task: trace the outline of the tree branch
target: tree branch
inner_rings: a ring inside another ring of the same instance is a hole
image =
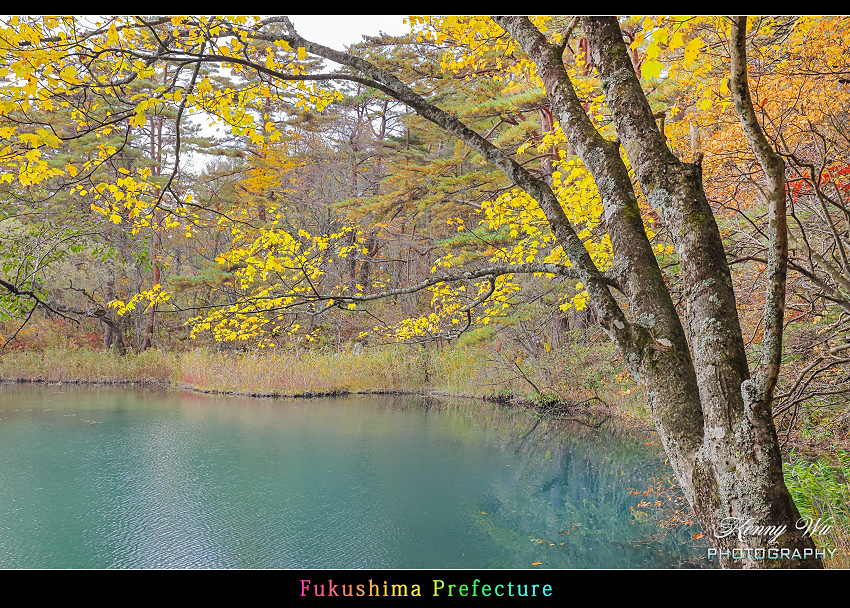
[[[747,16],[739,16],[732,19],[731,69],[730,88],[742,128],[765,174],[768,184],[767,196],[768,208],[769,237],[765,310],[765,326],[762,350],[762,364],[757,378],[765,403],[769,407],[780,372],[782,352],[782,339],[787,277],[788,253],[788,239],[785,186],[785,162],[767,140],[755,114],[748,83],[746,49]]]

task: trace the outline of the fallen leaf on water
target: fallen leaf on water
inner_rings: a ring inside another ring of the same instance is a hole
[[[542,565],[542,562],[534,562],[533,561],[532,566],[535,566]]]
[[[693,535],[693,539],[698,540],[696,539],[701,539],[704,535],[702,532]]]

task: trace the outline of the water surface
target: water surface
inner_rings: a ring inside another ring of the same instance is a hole
[[[679,567],[705,553],[693,543],[694,527],[660,528],[632,490],[647,490],[665,470],[663,459],[644,437],[616,430],[611,421],[574,423],[545,421],[530,413],[475,402],[459,403],[404,396],[278,401],[215,397],[188,393],[0,385],[0,568],[530,568],[623,568]]]

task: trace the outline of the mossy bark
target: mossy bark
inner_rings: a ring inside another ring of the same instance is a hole
[[[703,189],[700,165],[680,162],[668,149],[636,75],[616,19],[588,17],[581,19],[608,106],[612,109],[619,142],[605,142],[595,130],[580,105],[561,59],[562,50],[550,44],[525,17],[495,18],[535,61],[567,138],[595,178],[604,202],[607,226],[618,263],[616,277],[629,299],[630,323],[625,339],[616,340],[634,377],[644,386],[661,440],[684,491],[726,567],[820,567],[822,562],[815,558],[783,560],[760,559],[752,550],[782,547],[810,557],[816,545],[795,526],[801,517],[784,483],[779,445],[769,406],[769,397],[749,372],[733,287],[722,239]],[[652,253],[637,209],[635,193],[617,148],[621,143],[635,172],[642,192],[671,232],[686,293],[683,318],[679,319]],[[773,545],[765,534],[723,534],[731,521],[786,528]]]

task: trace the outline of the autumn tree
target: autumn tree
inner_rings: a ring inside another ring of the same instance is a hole
[[[814,327],[801,333],[792,333],[791,349],[808,355],[802,364],[786,366],[786,378],[779,380],[773,414],[782,417],[789,433],[801,403],[814,398],[822,405],[837,404],[847,392],[848,361],[845,342],[848,307],[847,224],[847,92],[845,82],[850,72],[846,50],[850,24],[845,17],[785,17],[756,19],[749,37],[754,57],[751,73],[753,108],[763,126],[765,139],[784,163],[784,197],[787,201],[789,296],[787,323],[808,320]],[[765,204],[765,194],[778,191],[778,183],[771,189],[751,170],[758,155],[741,145],[742,126],[733,125],[705,144],[705,152],[713,157],[704,179],[712,196],[728,198],[732,187],[737,192],[730,207],[738,219],[735,232],[728,240],[732,263],[758,277],[770,266],[767,236],[773,233],[771,207]],[[722,122],[725,116],[721,103],[708,111],[708,121]],[[772,52],[777,43],[782,43],[783,53]],[[711,45],[722,42],[704,35]],[[756,325],[763,323],[758,315]]]
[[[511,80],[531,79],[544,89],[552,129],[542,148],[562,150],[552,162],[593,177],[587,200],[595,205],[592,213],[577,204],[585,199],[552,172],[548,179],[517,160],[518,150],[499,146],[446,110],[426,88],[408,86],[391,68],[381,68],[354,52],[341,52],[301,38],[287,18],[121,18],[83,29],[68,21],[31,20],[9,24],[5,49],[7,60],[23,83],[7,88],[8,103],[18,107],[59,102],[68,87],[97,94],[167,64],[175,70],[173,80],[137,102],[129,120],[143,125],[146,112],[160,103],[174,103],[176,128],[187,109],[207,110],[227,119],[237,134],[258,142],[273,141],[280,130],[257,124],[246,108],[259,95],[295,94],[298,106],[323,109],[341,95],[321,83],[343,80],[367,86],[403,103],[502,173],[512,187],[491,204],[489,220],[498,221],[500,209],[512,207],[526,238],[523,246],[462,268],[442,264],[426,281],[370,292],[342,283],[329,288],[321,280],[329,263],[365,246],[346,226],[328,235],[269,228],[218,258],[233,269],[243,292],[224,317],[215,312],[197,320],[196,329],[211,329],[221,336],[254,336],[287,329],[287,317],[300,310],[315,316],[333,308],[354,309],[382,298],[434,288],[441,310],[402,329],[423,332],[448,320],[455,334],[489,318],[516,287],[515,274],[570,277],[645,391],[659,435],[683,491],[726,567],[820,566],[812,539],[795,526],[800,516],[785,485],[771,407],[781,362],[788,249],[784,159],[765,135],[749,86],[745,17],[723,20],[731,52],[728,83],[743,136],[756,159],[770,219],[767,227],[764,337],[759,364],[749,369],[732,278],[716,217],[704,191],[700,158],[682,160],[672,152],[643,86],[647,78],[660,76],[659,61],[630,51],[617,18],[585,17],[567,22],[516,16],[446,20],[453,37],[475,43],[473,51],[460,44],[445,68],[459,63],[481,71],[507,62]],[[180,226],[192,218],[191,204],[170,180],[154,200],[137,195],[147,185],[136,180],[100,184],[94,205],[110,216],[123,206],[134,219],[156,207],[169,212]],[[682,292],[681,312],[676,306],[647,229],[644,202],[669,234]],[[791,560],[763,558],[770,542],[764,535],[723,534],[731,521],[785,527],[778,545],[796,552]],[[206,63],[263,77],[266,88],[216,87],[199,69]],[[330,73],[308,73],[299,63],[312,54],[345,67]],[[25,149],[8,150],[4,161],[29,181]],[[21,141],[34,151],[57,143],[55,134],[34,132]],[[570,33],[582,34],[581,52],[566,56]],[[152,289],[135,300],[157,303],[163,295]],[[94,134],[112,118],[84,124]],[[165,193],[174,201],[163,206]],[[159,24],[170,33],[159,36]]]

